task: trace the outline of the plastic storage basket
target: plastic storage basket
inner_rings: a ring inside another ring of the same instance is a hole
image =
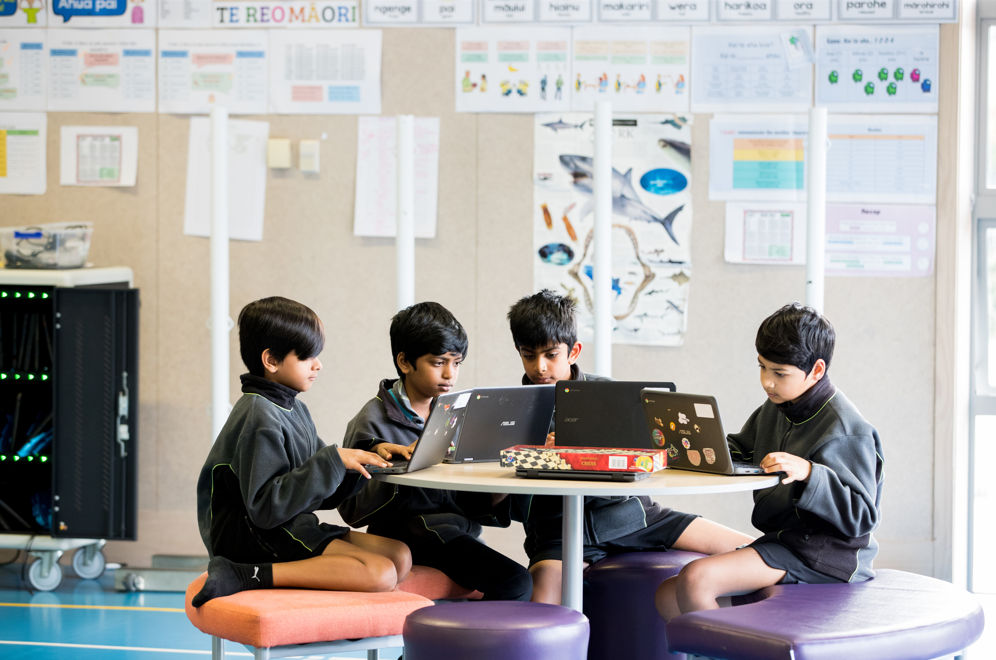
[[[55,223],[33,226],[0,228],[0,245],[3,249],[7,269],[63,269],[80,268],[85,266],[89,250],[93,228],[93,223]]]

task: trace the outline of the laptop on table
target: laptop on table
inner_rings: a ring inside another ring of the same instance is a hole
[[[652,446],[667,451],[667,468],[672,468],[727,475],[751,475],[766,474],[759,465],[733,461],[719,414],[715,397],[671,392],[664,389],[644,389],[641,394],[646,426],[649,430]]]
[[[451,442],[458,437],[471,395],[471,391],[451,392],[438,397],[409,460],[391,460],[392,467],[384,468],[373,466],[366,466],[368,473],[397,474],[418,471],[440,463],[446,456]]]
[[[561,381],[556,384],[556,446],[612,448],[652,448],[648,441],[646,420],[641,404],[641,391],[648,388],[664,389],[672,392],[676,390],[674,383],[664,382],[601,381]]]
[[[447,463],[491,462],[500,460],[500,450],[520,444],[540,445],[544,444],[553,413],[555,397],[553,385],[537,385],[494,388],[474,388],[470,393],[465,412],[465,417],[455,441],[455,450],[445,459]]]

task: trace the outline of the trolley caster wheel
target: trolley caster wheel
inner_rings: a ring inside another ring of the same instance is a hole
[[[72,565],[75,572],[81,579],[86,579],[90,580],[99,578],[104,573],[106,562],[105,557],[99,549],[94,552],[89,565],[85,563],[86,561],[87,547],[77,549],[72,558]]]
[[[34,590],[41,591],[51,591],[57,588],[61,583],[63,577],[61,567],[57,562],[53,562],[51,569],[46,577],[42,577],[42,572],[43,560],[39,559],[30,564],[28,571],[28,580]]]

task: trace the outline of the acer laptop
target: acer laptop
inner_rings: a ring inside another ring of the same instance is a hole
[[[373,466],[365,466],[369,473],[393,474],[413,472],[433,466],[443,461],[451,444],[459,435],[471,396],[472,391],[468,391],[446,393],[437,398],[436,404],[429,416],[409,460],[391,460],[392,467],[384,468]]]
[[[556,445],[561,446],[612,448],[655,448],[648,437],[645,417],[641,404],[641,390],[648,388],[663,389],[675,392],[675,384],[668,382],[589,381],[562,381],[556,384]]]
[[[466,406],[465,417],[455,441],[455,450],[446,458],[447,463],[484,462],[500,461],[500,450],[519,444],[543,445],[549,429],[555,402],[554,385],[535,385],[494,388],[474,388]]]
[[[755,475],[764,474],[763,469],[756,464],[733,462],[715,398],[710,396],[676,393],[661,389],[643,389],[641,394],[646,427],[650,433],[652,446],[665,449],[667,453],[667,469],[672,468],[726,475]]]
[[[516,477],[528,478],[593,481],[634,482],[650,476],[649,472],[613,472],[582,470],[566,470],[523,468],[516,468]]]

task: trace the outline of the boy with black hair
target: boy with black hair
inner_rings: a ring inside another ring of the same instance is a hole
[[[482,592],[484,600],[529,600],[533,584],[527,569],[479,541],[482,524],[505,527],[510,524],[507,496],[399,486],[371,480],[356,497],[340,504],[339,511],[345,521],[353,527],[368,525],[368,532],[402,541],[410,547],[414,563],[437,568],[461,586]],[[460,367],[468,352],[467,334],[452,314],[438,303],[426,302],[410,306],[393,317],[390,330],[392,355],[399,378],[382,380],[377,396],[370,400],[349,423],[343,445],[376,452],[386,459],[395,454],[410,458],[411,446],[417,441],[438,396],[454,388]]]
[[[587,566],[612,554],[648,550],[663,551],[673,549],[713,554],[729,551],[751,540],[749,536],[691,514],[680,513],[659,505],[648,496],[633,497],[584,497],[584,559]],[[563,380],[611,380],[583,373],[576,363],[583,346],[576,338],[576,301],[545,289],[536,294],[522,298],[510,308],[508,315],[513,341],[524,368],[523,384],[551,384]],[[516,496],[514,511],[515,518],[523,522],[526,533],[525,547],[534,583],[532,601],[560,604],[562,579],[562,498],[550,496]],[[556,443],[552,421],[551,432],[547,439],[548,447]]]
[[[718,599],[726,594],[753,591],[776,584],[860,582],[875,576],[871,565],[879,547],[871,533],[878,527],[884,473],[881,443],[876,429],[864,419],[855,406],[831,383],[827,372],[834,352],[835,334],[832,324],[815,310],[795,302],[778,310],[761,324],[755,340],[761,384],[769,399],[750,416],[740,433],[727,437],[734,459],[751,462],[757,457],[767,473],[786,473],[777,486],[754,492],[753,525],[765,534],[740,550],[702,559],[688,564],[677,577],[666,580],[657,590],[656,606],[665,621],[687,612],[719,608]]]
[[[364,451],[326,446],[318,436],[308,409],[295,395],[309,390],[323,365],[318,358],[325,341],[323,324],[310,308],[285,298],[273,297],[252,302],[241,310],[238,321],[241,358],[250,372],[241,376],[243,395],[236,403],[206,460],[197,483],[198,521],[202,538],[211,556],[207,581],[192,602],[196,608],[211,599],[249,589],[290,587],[350,591],[390,591],[406,577],[411,564],[410,552],[402,543],[319,522],[313,511],[334,509],[356,489],[359,474],[370,478],[363,465],[388,466],[380,456]]]

